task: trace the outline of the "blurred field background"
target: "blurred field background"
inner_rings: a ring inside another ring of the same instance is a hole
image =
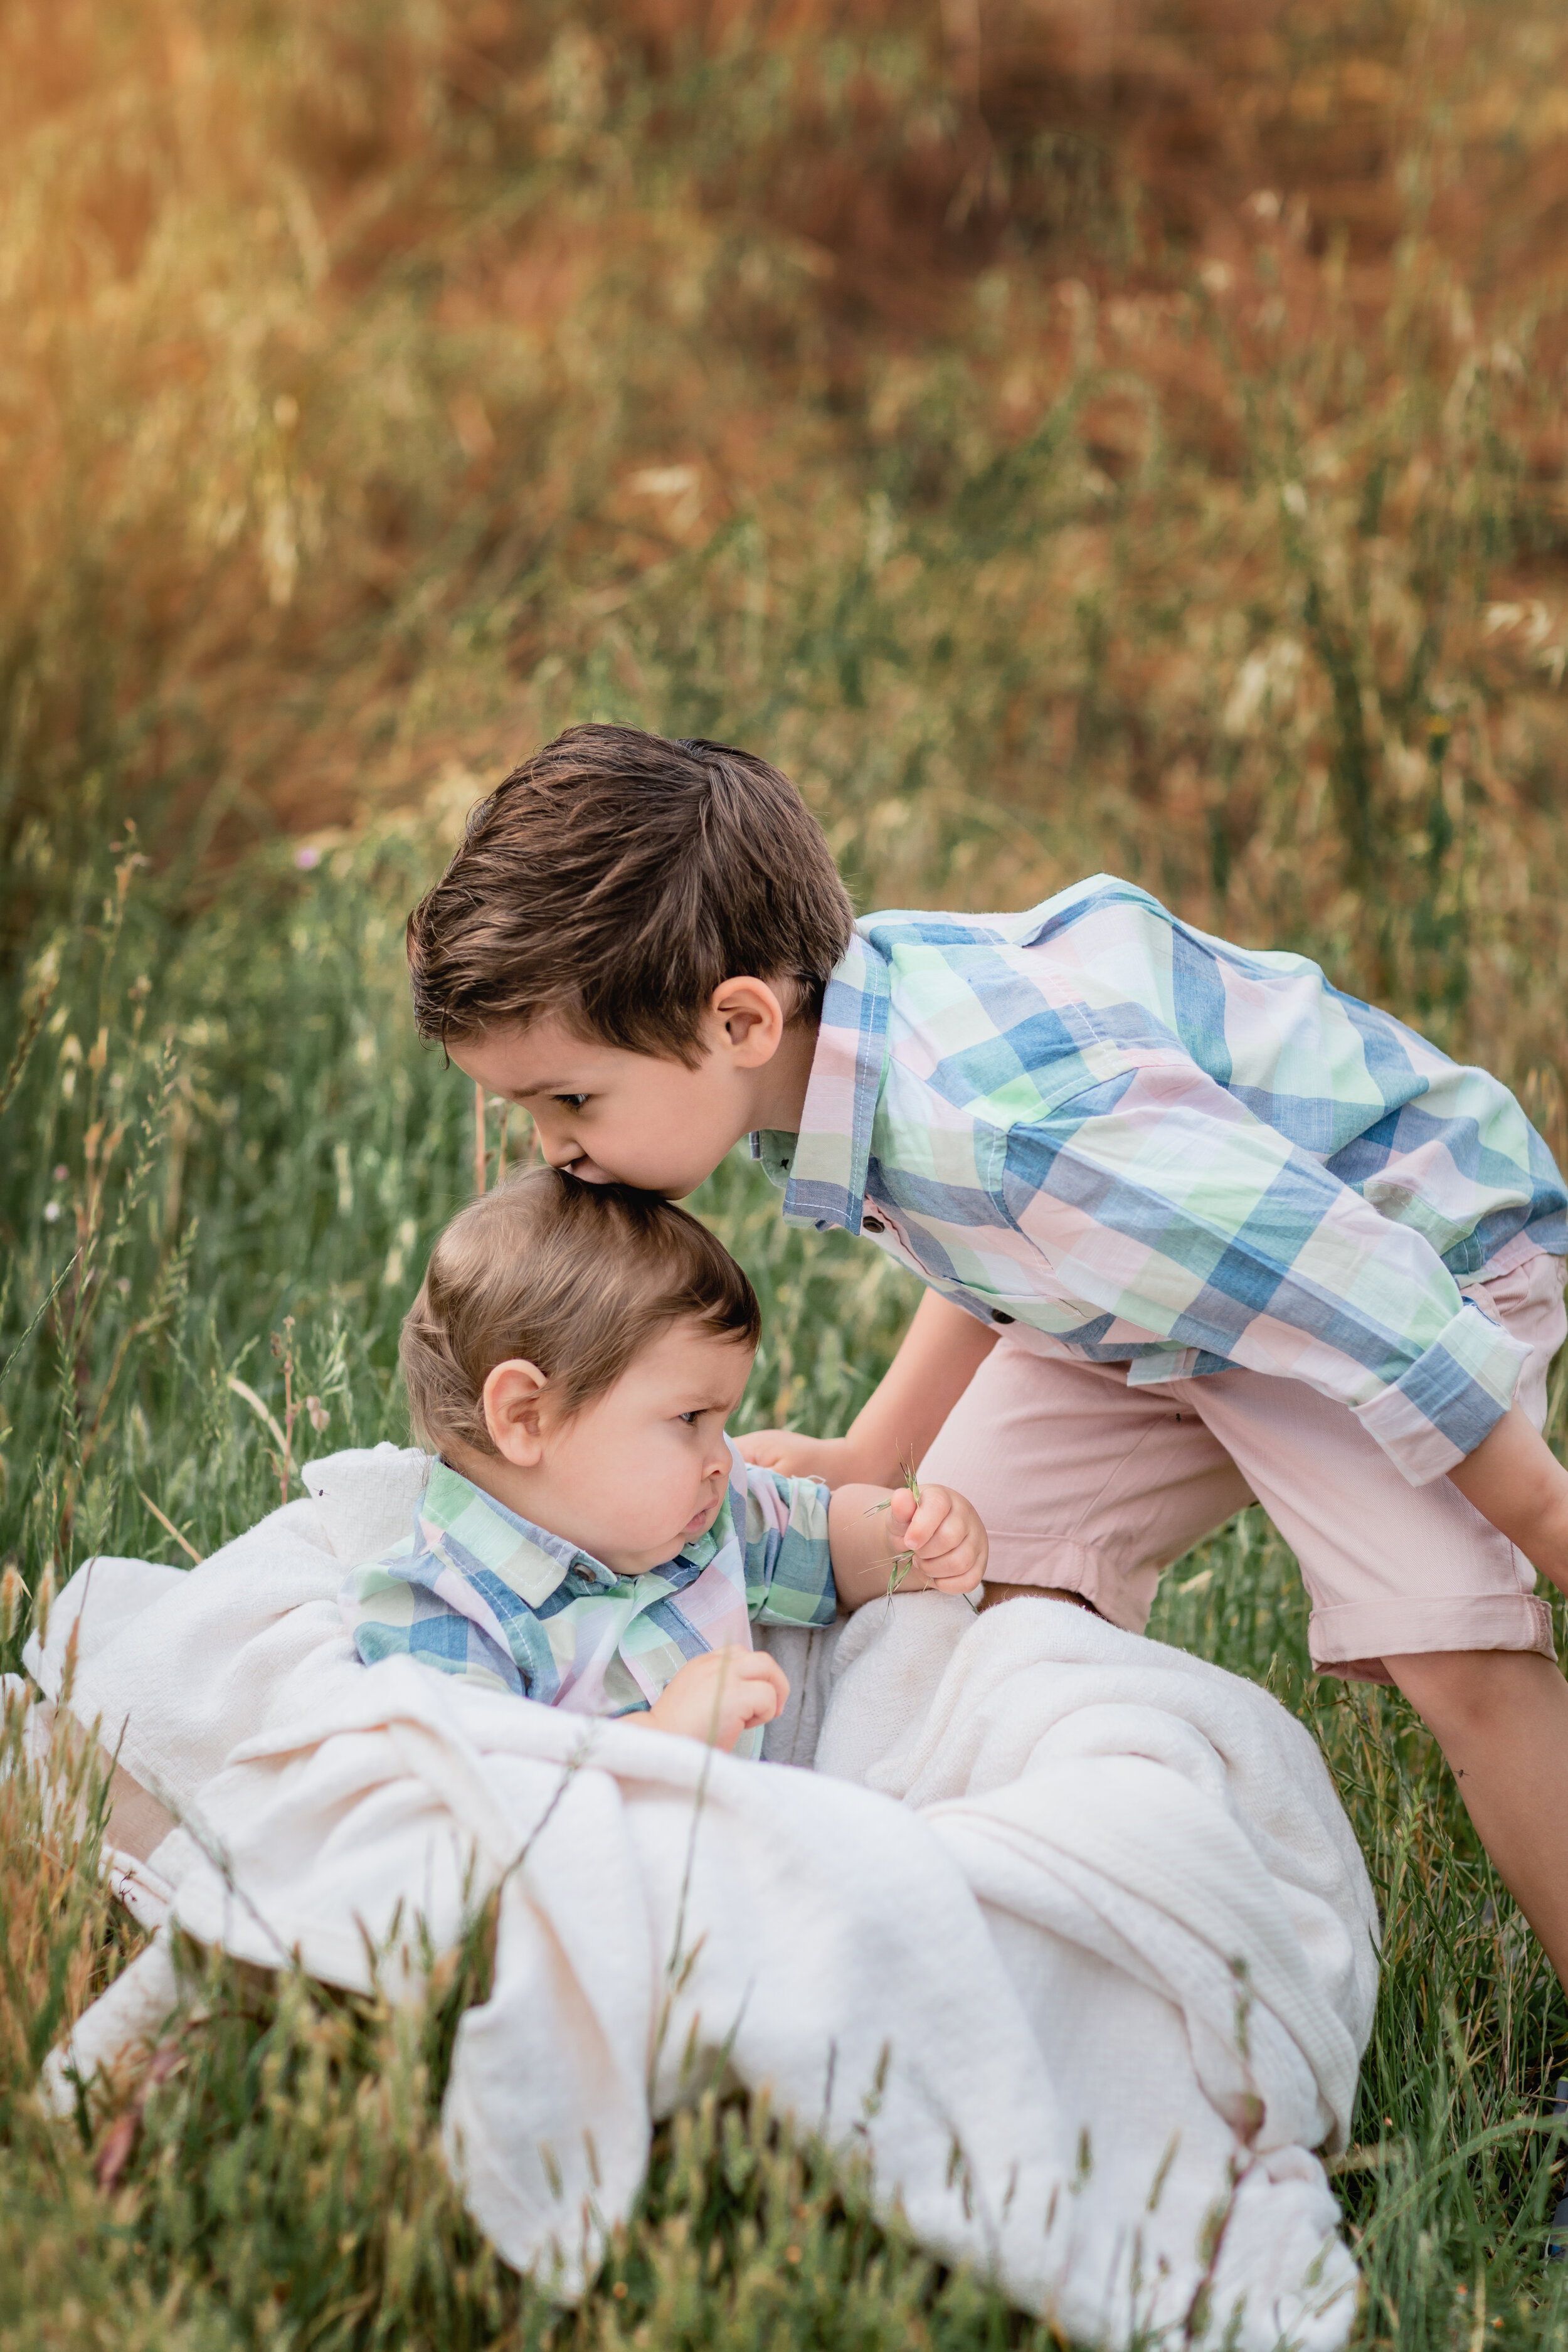
[[[275,1502],[302,1456],[404,1430],[392,1376],[395,1330],[433,1232],[476,1181],[473,1097],[408,1038],[400,924],[473,799],[565,720],[597,716],[747,742],[791,769],[824,820],[861,904],[1023,905],[1102,865],[1247,943],[1292,946],[1513,1082],[1563,1153],[1563,768],[1568,753],[1568,16],[1482,0],[645,0],[567,9],[546,0],[11,2],[0,23],[0,947],[11,1069],[0,1087],[0,1612],[8,1664],[48,1594],[93,1550],[203,1556]],[[438,2169],[433,2120],[455,2008],[482,1983],[482,1953],[445,1974],[423,2019],[213,1976],[147,2082],[109,2090],[67,2131],[38,2117],[28,2086],[62,2021],[137,1943],[95,1887],[96,1804],[46,1826],[36,1774],[0,1789],[0,2347],[1000,2347],[1030,2335],[977,2283],[938,2277],[870,2219],[862,2184],[752,2112],[711,2099],[662,2137],[647,2203],[581,2315],[563,2320],[471,2242]],[[1323,1738],[1386,1903],[1388,1978],[1344,2194],[1369,2279],[1357,2342],[1421,2347],[1568,2341],[1561,2270],[1540,2258],[1563,2168],[1540,2115],[1568,2060],[1563,1999],[1486,1870],[1427,1742],[1392,1698],[1310,1684],[1291,1562],[1254,1513],[1171,1573],[1155,1630],[1269,1682]],[[746,1414],[841,1428],[880,1373],[911,1298],[878,1257],[782,1231],[771,1196],[731,1165],[700,1202],[758,1281],[769,1332]],[[527,1148],[488,1114],[486,1167]]]

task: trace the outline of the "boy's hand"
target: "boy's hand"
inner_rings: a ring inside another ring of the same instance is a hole
[[[730,1752],[744,1730],[774,1720],[789,1696],[788,1677],[769,1655],[731,1645],[686,1662],[651,1706],[644,1721],[651,1727],[690,1737]]]
[[[957,1594],[972,1591],[983,1581],[988,1558],[988,1538],[977,1513],[966,1498],[948,1488],[929,1484],[921,1488],[919,1497],[904,1487],[893,1492],[888,1517],[891,1524],[887,1547],[893,1553],[911,1552],[914,1561],[915,1579],[938,1591]]]
[[[784,1476],[816,1477],[831,1486],[850,1482],[867,1475],[850,1459],[851,1450],[848,1440],[817,1440],[786,1430],[768,1430],[751,1433],[735,1441],[743,1458],[752,1465],[774,1470]]]

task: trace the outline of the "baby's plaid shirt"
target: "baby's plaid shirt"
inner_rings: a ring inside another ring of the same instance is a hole
[[[748,1465],[730,1440],[731,1477],[721,1511],[710,1529],[658,1569],[623,1578],[570,1541],[531,1523],[439,1460],[416,1507],[412,1533],[381,1559],[354,1569],[340,1596],[344,1618],[363,1663],[406,1654],[440,1671],[584,1714],[616,1717],[647,1709],[688,1660],[728,1644],[751,1647],[751,1622],[817,1627],[833,1622],[837,1604],[829,1549],[826,1486]],[[743,1734],[737,1754],[760,1753],[761,1733]]]

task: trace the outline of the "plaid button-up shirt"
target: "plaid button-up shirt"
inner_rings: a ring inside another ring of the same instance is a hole
[[[826,1487],[814,1479],[786,1477],[745,1463],[731,1442],[731,1484],[712,1528],[660,1568],[624,1579],[567,1540],[533,1525],[438,1460],[417,1506],[412,1533],[381,1560],[356,1568],[342,1590],[341,1606],[362,1662],[407,1654],[441,1671],[585,1714],[616,1717],[647,1708],[688,1660],[731,1643],[750,1648],[752,1621],[810,1627],[834,1622],[837,1601],[828,1543]],[[761,1731],[743,1735],[736,1753],[760,1753]]]
[[[1458,1286],[1507,1268],[1532,1248],[1568,1251],[1568,1200],[1561,1173],[1510,1091],[1481,1069],[1457,1065],[1394,1018],[1338,992],[1301,956],[1242,950],[1188,928],[1135,886],[1098,876],[1018,916],[879,913],[864,918],[828,986],[800,1132],[752,1138],[794,1223],[868,1234],[893,1257],[973,1313],[1152,1382],[1240,1367],[1296,1379],[1347,1404],[1414,1485],[1426,1482],[1474,1451],[1510,1402],[1523,1353]]]

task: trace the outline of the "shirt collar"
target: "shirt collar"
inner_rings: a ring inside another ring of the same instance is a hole
[[[419,1506],[419,1517],[427,1539],[450,1535],[535,1609],[573,1572],[608,1591],[620,1581],[611,1569],[568,1540],[531,1522],[438,1459]]]
[[[426,1539],[437,1544],[448,1533],[535,1610],[573,1573],[608,1591],[626,1581],[641,1585],[655,1598],[648,1578],[660,1580],[660,1589],[680,1589],[700,1574],[720,1549],[723,1538],[723,1505],[711,1527],[662,1565],[624,1580],[595,1556],[521,1516],[437,1457],[416,1509]],[[725,1436],[731,1457],[731,1486],[744,1485],[745,1464],[734,1441]]]
[[[790,1223],[860,1231],[875,1115],[886,1065],[889,987],[887,961],[858,928],[827,983],[798,1136],[770,1129],[752,1136],[752,1152],[773,1181],[784,1186],[784,1217]]]

